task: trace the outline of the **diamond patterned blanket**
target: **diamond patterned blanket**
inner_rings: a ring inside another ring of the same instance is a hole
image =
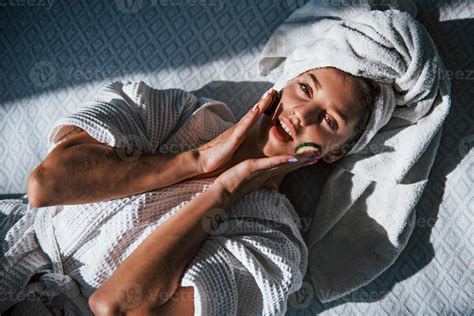
[[[210,0],[206,1],[154,1],[150,0],[75,2],[57,0],[51,3],[11,1],[0,10],[0,55],[0,101],[0,193],[25,193],[27,176],[48,152],[47,132],[56,120],[64,116],[89,97],[96,88],[113,79],[142,80],[156,88],[179,88],[225,102],[238,118],[271,86],[277,75],[263,78],[258,75],[258,57],[270,35],[295,10],[304,4],[306,0],[254,1]],[[358,315],[419,314],[473,314],[474,274],[470,274],[474,242],[472,230],[473,218],[473,173],[474,114],[472,109],[474,69],[473,26],[474,6],[472,2],[451,0],[444,1],[418,0],[418,19],[423,23],[433,38],[447,67],[452,84],[452,107],[444,127],[439,149],[425,190],[416,208],[417,218],[414,231],[406,248],[393,266],[367,286],[331,303],[322,304],[316,300],[309,282],[290,300],[288,314]],[[290,176],[284,182],[290,200],[302,218],[310,213],[317,200],[317,194],[291,185],[296,179],[310,183],[313,175],[323,172],[316,167]]]

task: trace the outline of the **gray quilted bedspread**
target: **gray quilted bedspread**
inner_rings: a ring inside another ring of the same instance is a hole
[[[226,102],[239,118],[272,83],[275,77],[262,78],[258,75],[257,58],[266,41],[277,27],[293,11],[307,1],[303,0],[264,1],[236,0],[185,0],[47,1],[12,1],[0,2],[0,193],[25,193],[28,175],[47,153],[47,134],[54,121],[87,100],[98,87],[113,79],[142,80],[157,88],[180,88]],[[394,265],[372,283],[339,300],[326,304],[321,303],[312,295],[311,288],[305,288],[290,300],[288,314],[303,315],[461,315],[474,314],[473,234],[474,130],[474,3],[467,1],[420,0],[418,19],[423,22],[437,44],[451,76],[453,97],[452,110],[445,125],[440,146],[427,187],[417,207],[417,225],[407,247]],[[298,212],[309,213],[316,197],[304,195],[304,188],[292,187],[289,196]]]

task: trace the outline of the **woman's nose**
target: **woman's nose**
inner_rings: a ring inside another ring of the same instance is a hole
[[[297,119],[299,124],[300,125],[304,127],[319,123],[319,119],[322,109],[318,106],[312,105],[314,106],[301,106],[293,108],[292,113],[293,111],[293,113]]]

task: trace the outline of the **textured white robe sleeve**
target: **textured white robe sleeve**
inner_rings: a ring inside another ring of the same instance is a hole
[[[161,144],[174,134],[200,105],[197,98],[191,93],[180,89],[166,89],[162,90],[151,88],[142,81],[138,82],[128,82],[114,81],[98,91],[93,100],[82,104],[73,112],[55,122],[54,126],[49,133],[48,140],[53,149],[59,139],[73,130],[75,125],[84,130],[97,140],[112,147],[128,148],[133,149],[138,148],[145,153],[155,153]]]
[[[181,286],[194,286],[194,296],[195,315],[284,315],[287,309],[288,296],[298,290],[301,286],[306,272],[308,251],[300,233],[300,224],[298,216],[289,200],[283,195],[275,191],[261,189],[244,196],[230,208],[219,226],[213,230],[191,262],[182,279]]]

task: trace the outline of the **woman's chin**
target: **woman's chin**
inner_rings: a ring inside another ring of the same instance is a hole
[[[264,141],[259,138],[258,140],[258,144],[259,150],[263,155],[267,157],[274,156],[274,150],[271,145],[268,141],[268,138],[264,140]]]
[[[270,141],[267,140],[264,145],[259,146],[263,154],[268,157],[282,155],[289,154],[287,148],[279,142],[274,140],[270,140]]]
[[[271,126],[268,120],[265,124],[265,130],[260,130],[258,138],[258,145],[259,149],[264,155],[268,157],[287,154],[292,154],[288,152],[288,145],[276,139],[270,132]]]

